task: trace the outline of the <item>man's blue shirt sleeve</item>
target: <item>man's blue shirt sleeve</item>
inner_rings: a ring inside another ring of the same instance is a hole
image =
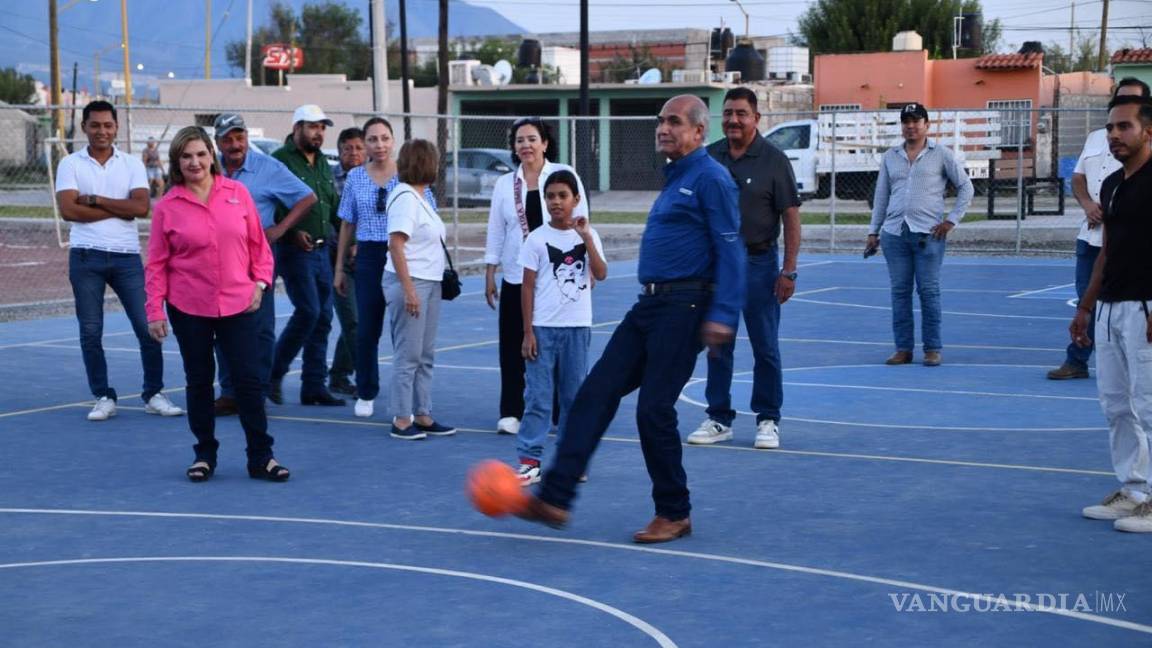
[[[739,188],[726,172],[712,176],[705,175],[696,188],[700,207],[709,231],[714,262],[715,293],[705,319],[735,328],[744,304],[746,287],[746,252],[740,233]]]
[[[279,160],[270,157],[267,162],[271,170],[269,174],[270,186],[276,187],[275,196],[285,211],[290,211],[299,201],[312,194],[312,190]]]

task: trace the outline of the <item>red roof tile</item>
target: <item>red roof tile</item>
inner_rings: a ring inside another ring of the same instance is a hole
[[[1144,48],[1142,49],[1122,49],[1113,53],[1111,57],[1111,63],[1152,63],[1152,48]]]
[[[976,59],[976,69],[987,70],[1017,70],[1038,67],[1042,64],[1043,54],[1033,52],[1025,54],[1000,54],[986,55]]]

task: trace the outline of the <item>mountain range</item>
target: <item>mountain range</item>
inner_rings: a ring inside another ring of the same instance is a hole
[[[161,78],[199,78],[203,76],[205,45],[205,2],[201,0],[128,0],[129,38],[134,84],[137,94]],[[122,70],[120,14],[120,3],[113,0],[52,0],[67,8],[59,12],[59,45],[64,86],[71,87],[73,62],[78,64],[78,88],[90,88],[98,53],[100,75],[105,84]],[[49,35],[47,10],[42,2],[4,2],[0,10],[0,67],[14,67],[46,83],[49,78]],[[226,43],[245,39],[247,0],[215,0],[211,2],[213,39],[211,50],[211,69],[213,78],[243,77],[243,70],[229,66],[225,53]],[[496,11],[457,0],[449,0],[449,31],[451,37],[516,34],[525,30]],[[437,36],[438,0],[407,0],[408,38]],[[299,14],[303,5],[331,1],[358,9],[363,18],[362,31],[368,39],[369,0],[281,0]],[[253,0],[254,29],[268,22],[271,0]],[[394,24],[398,19],[398,0],[388,0],[385,20]]]

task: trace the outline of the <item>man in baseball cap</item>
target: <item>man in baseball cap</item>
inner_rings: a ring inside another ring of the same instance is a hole
[[[926,108],[920,103],[914,102],[904,106],[901,110],[901,122],[909,120],[928,120],[929,116]]]
[[[318,105],[308,104],[296,108],[293,117],[292,135],[283,146],[272,154],[313,191],[318,200],[308,213],[287,233],[276,249],[277,272],[283,279],[294,310],[276,343],[268,399],[277,404],[283,403],[282,381],[295,357],[302,354],[300,401],[303,405],[344,406],[345,400],[332,396],[327,387],[327,350],[334,312],[333,272],[326,247],[332,243],[328,228],[339,204],[331,169],[322,150],[326,128],[334,125]],[[277,221],[282,222],[282,214],[278,213]]]
[[[318,105],[312,104],[307,104],[298,107],[294,112],[293,119],[293,128],[300,122],[306,122],[321,123],[328,127],[333,127],[333,121],[329,119]]]

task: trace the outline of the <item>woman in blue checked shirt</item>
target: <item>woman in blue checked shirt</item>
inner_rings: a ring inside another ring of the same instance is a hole
[[[340,232],[334,286],[337,291],[344,295],[347,278],[343,271],[345,254],[355,255],[355,287],[358,322],[356,346],[356,377],[357,399],[354,410],[357,417],[371,417],[374,410],[374,401],[379,391],[378,343],[381,336],[386,306],[382,285],[388,247],[388,225],[385,207],[389,193],[398,183],[396,163],[393,159],[394,139],[392,127],[386,119],[370,118],[363,128],[369,162],[348,172],[338,212],[343,221]],[[430,189],[425,192],[425,197],[435,210],[435,199]]]

